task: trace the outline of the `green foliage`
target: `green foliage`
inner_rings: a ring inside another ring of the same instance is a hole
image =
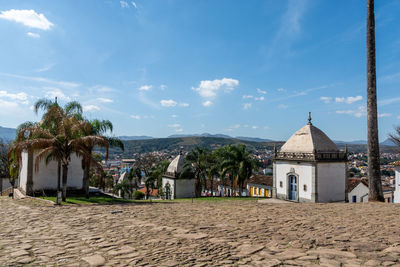
[[[137,190],[137,192],[136,190],[133,196],[135,200],[139,200],[144,198],[145,196],[146,195],[142,192]]]

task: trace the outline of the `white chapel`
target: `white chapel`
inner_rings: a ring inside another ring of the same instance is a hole
[[[183,169],[184,161],[184,156],[181,151],[178,156],[174,158],[168,167],[166,172],[163,174],[162,181],[162,186],[166,195],[166,199],[170,199],[185,198],[195,197],[195,181],[194,177],[192,178],[181,178],[180,175]]]
[[[344,202],[346,197],[346,177],[347,151],[340,151],[330,138],[323,132],[311,123],[311,113],[307,124],[292,135],[279,151],[274,150],[273,175],[273,196],[277,198],[299,202]]]

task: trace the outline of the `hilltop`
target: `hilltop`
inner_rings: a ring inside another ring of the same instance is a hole
[[[241,140],[233,138],[211,137],[203,137],[199,136],[197,137],[186,137],[164,138],[158,138],[143,140],[133,140],[123,141],[125,146],[125,150],[122,154],[123,157],[130,156],[134,153],[143,153],[155,151],[161,151],[165,150],[170,151],[182,149],[185,151],[189,151],[196,146],[205,147],[210,149],[214,149],[218,147],[230,144],[245,144],[250,151],[261,150],[265,149],[272,150],[275,143],[280,146],[284,143],[282,142],[258,142]],[[111,153],[121,153],[112,148]]]

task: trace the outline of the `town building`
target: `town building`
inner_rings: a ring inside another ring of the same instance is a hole
[[[396,162],[395,167],[395,182],[394,199],[394,203],[400,203],[400,164],[399,164],[400,162]]]
[[[44,159],[39,163],[38,168],[35,169],[36,153],[29,153],[25,151],[21,153],[21,162],[18,182],[18,186],[22,191],[28,195],[33,195],[37,192],[49,191],[53,191],[57,190],[58,178],[58,161],[51,161],[46,164]],[[71,154],[71,160],[68,167],[67,186],[68,190],[83,190],[83,176],[82,159],[75,154]],[[61,180],[62,178],[62,169],[61,171]]]
[[[369,188],[368,179],[349,178],[348,183],[348,201],[351,203],[368,202]],[[394,197],[394,193],[392,188],[387,186],[382,186],[382,189],[385,202],[390,203],[391,203],[395,202]]]
[[[273,182],[273,178],[272,176],[260,175],[252,175],[248,181],[247,180],[247,185],[246,187],[250,197],[260,197],[264,198],[271,197],[272,195]]]
[[[347,151],[340,151],[337,147],[327,135],[311,123],[311,115],[309,115],[308,123],[292,135],[289,139],[281,148],[279,152],[275,149],[274,153],[273,172],[273,196],[277,198],[299,202],[344,202],[346,198],[346,177]]]
[[[162,187],[165,193],[165,198],[168,199],[186,198],[195,197],[195,181],[194,177],[190,178],[181,178],[180,175],[183,169],[184,161],[184,156],[181,151],[178,156],[174,158],[168,167],[166,172],[163,174],[162,181]]]

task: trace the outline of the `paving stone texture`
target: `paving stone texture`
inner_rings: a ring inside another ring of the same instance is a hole
[[[400,205],[378,203],[358,204],[263,204],[251,201],[134,204],[124,205],[92,205],[56,207],[33,199],[13,200],[3,196],[0,200],[0,266],[206,266],[311,266],[315,265],[332,266],[400,266]]]

